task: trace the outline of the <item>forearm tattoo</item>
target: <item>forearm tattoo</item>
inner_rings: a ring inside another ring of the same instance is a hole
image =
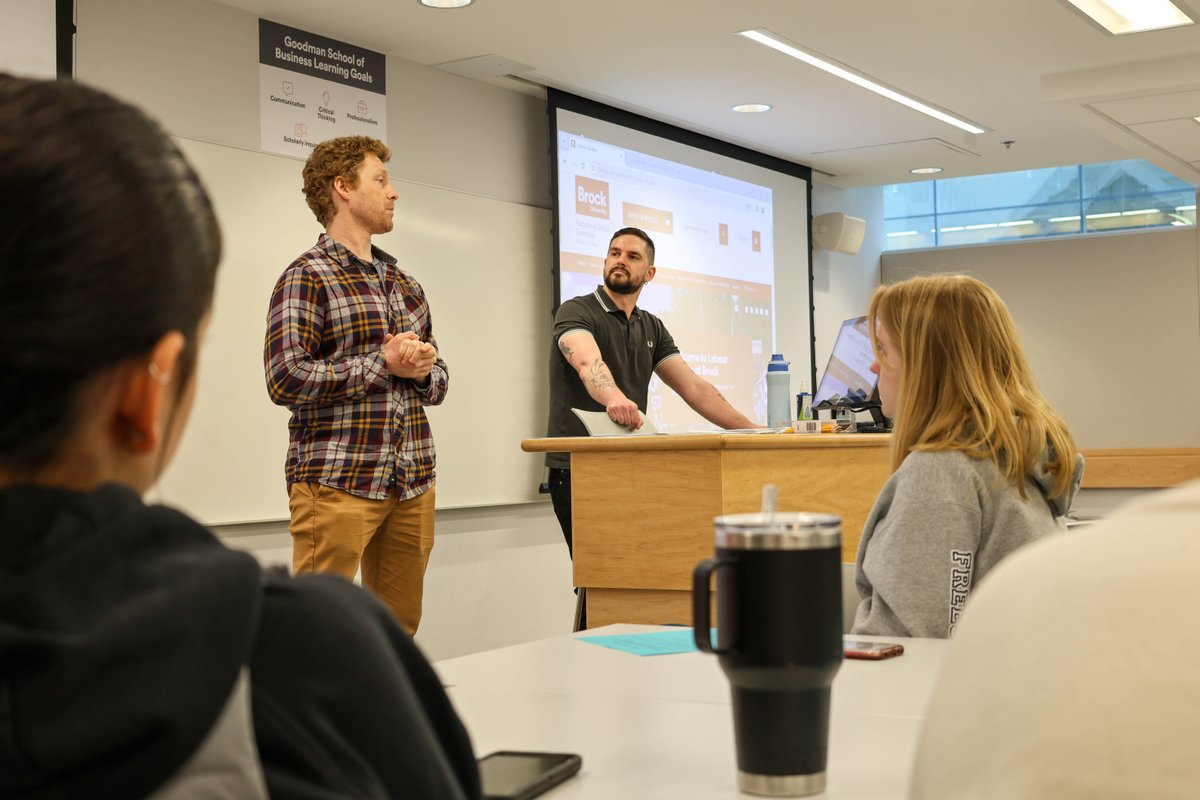
[[[615,388],[615,383],[610,372],[602,360],[597,360],[592,367],[592,374],[590,380],[591,385],[596,389]]]
[[[574,350],[564,343],[560,341],[559,345],[560,349],[564,356],[567,360],[569,362],[573,354]]]

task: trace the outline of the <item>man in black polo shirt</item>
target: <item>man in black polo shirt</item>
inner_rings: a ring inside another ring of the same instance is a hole
[[[591,293],[566,300],[556,312],[550,359],[550,395],[549,436],[585,436],[588,431],[570,409],[606,411],[610,419],[633,430],[642,427],[640,412],[646,410],[649,381],[655,373],[705,419],[724,428],[750,428],[759,426],[737,411],[710,383],[695,373],[685,362],[661,320],[636,306],[642,287],[654,277],[654,244],[644,231],[631,227],[618,230],[612,237],[603,269],[604,284]],[[570,461],[567,453],[547,453],[546,461],[554,509],[573,556],[571,509]]]

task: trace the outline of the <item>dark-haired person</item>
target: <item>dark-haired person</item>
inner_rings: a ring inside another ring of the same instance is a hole
[[[1081,481],[1082,462],[1065,422],[1036,387],[1010,313],[998,295],[984,283],[965,275],[916,277],[876,289],[869,304],[868,317],[883,414],[894,421],[891,474],[865,523],[856,558],[856,585],[861,599],[852,629],[855,634],[949,638],[973,589],[999,562],[1024,544],[1065,528],[1065,517]]]
[[[271,297],[264,356],[268,391],[272,400],[292,411],[285,475],[289,493],[294,573],[331,572],[352,579],[361,566],[362,583],[380,597],[410,634],[417,631],[422,612],[423,579],[434,539],[435,453],[431,430],[423,407],[443,402],[449,377],[434,340],[430,309],[421,286],[386,253],[371,244],[372,236],[392,231],[396,194],[385,166],[391,154],[382,142],[361,135],[323,141],[313,150],[303,169],[303,189],[309,206],[326,232],[282,273]]]
[[[197,797],[292,798],[479,797],[478,774],[468,737],[427,662],[382,604],[336,576],[287,577],[265,574],[251,555],[226,549],[206,529],[175,510],[144,504],[140,497],[164,470],[181,436],[194,395],[196,363],[212,299],[221,241],[209,201],[194,172],[170,140],[140,111],[74,82],[33,81],[0,75],[0,197],[0,450],[0,796],[31,798]]]
[[[612,421],[636,431],[642,425],[639,413],[645,413],[650,379],[656,374],[703,418],[723,428],[750,428],[758,426],[731,406],[713,385],[689,368],[662,321],[636,304],[643,287],[655,277],[653,240],[641,229],[629,227],[616,231],[611,238],[603,269],[603,284],[593,292],[562,302],[555,316],[549,366],[550,401],[548,437],[586,436],[588,432],[571,408],[606,412]],[[569,453],[548,453],[546,458],[553,505],[569,550],[573,554],[571,507],[570,462]]]

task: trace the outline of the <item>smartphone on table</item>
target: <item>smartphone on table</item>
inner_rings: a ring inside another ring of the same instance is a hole
[[[903,645],[894,643],[859,641],[845,640],[844,645],[844,654],[845,658],[876,660],[884,659],[900,655],[904,652]]]
[[[484,800],[529,800],[538,796],[581,770],[582,760],[577,754],[515,751],[496,751],[479,760],[479,764]]]

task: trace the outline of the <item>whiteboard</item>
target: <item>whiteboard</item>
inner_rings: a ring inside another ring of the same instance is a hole
[[[427,408],[437,451],[437,507],[443,508],[520,503],[536,500],[543,459],[520,451],[521,439],[544,435],[548,403],[547,374],[552,301],[550,210],[392,179],[398,194],[394,231],[373,240],[423,285],[430,303],[435,335],[449,370],[448,395],[441,406]],[[269,297],[284,267],[314,243],[321,229],[302,198],[300,160],[193,140],[177,139],[211,194],[225,241],[212,317],[202,342],[196,397],[189,424],[175,456],[158,484],[155,500],[181,508],[209,525],[288,519],[284,470],[289,412],[271,403],[266,393],[262,354]],[[395,152],[394,161],[409,157]]]
[[[56,4],[45,0],[5,0],[2,12],[3,25],[0,25],[0,71],[31,78],[42,78],[53,79],[57,77],[57,37]]]

